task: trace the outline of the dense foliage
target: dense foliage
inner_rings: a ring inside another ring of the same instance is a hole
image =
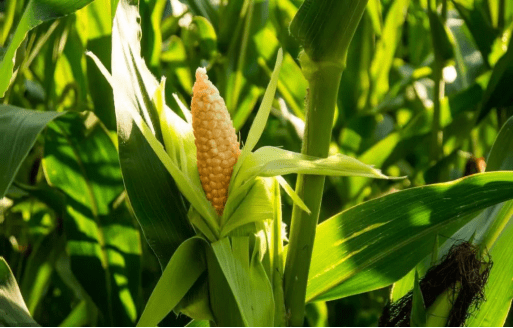
[[[128,36],[138,34],[138,26],[116,17],[117,0],[11,0],[0,2],[0,256],[6,260],[0,262],[0,324],[14,324],[25,317],[2,317],[2,307],[13,306],[7,298],[24,299],[27,310],[38,324],[58,326],[136,325],[163,271],[176,249],[197,232],[187,220],[190,199],[183,198],[165,166],[147,164],[159,159],[142,131],[135,129],[129,140],[122,135],[119,101],[112,88],[123,89],[123,83],[148,106],[157,101],[145,98],[149,76],[166,77],[161,96],[178,116],[188,119],[179,106],[190,107],[196,68],[204,66],[223,97],[240,140],[246,141],[265,93],[283,49],[283,58],[270,114],[260,139],[253,147],[274,146],[299,153],[305,134],[305,110],[309,84],[305,62],[299,59],[303,48],[313,61],[332,63],[340,60],[338,50],[349,46],[336,100],[329,155],[343,154],[380,169],[386,176],[406,178],[374,180],[378,172],[360,167],[357,176],[328,176],[325,181],[318,227],[306,293],[306,324],[312,326],[376,326],[386,304],[399,299],[413,289],[413,314],[425,318],[425,307],[418,303],[421,277],[459,241],[472,241],[493,261],[480,310],[473,309],[466,325],[513,325],[513,313],[508,316],[513,295],[513,172],[513,142],[513,2],[505,0],[369,0],[353,37],[336,35],[340,17],[345,17],[334,2],[302,0],[139,0],[140,48]],[[176,313],[202,313],[204,305],[185,299],[174,309]],[[294,202],[284,195],[280,204],[284,223],[290,227]],[[160,325],[186,325],[191,318],[171,312]],[[187,297],[200,301],[207,279],[202,275]],[[93,56],[112,73],[112,82],[100,71]],[[13,284],[9,267],[22,295],[9,291]],[[290,186],[296,184],[296,175],[284,175]],[[158,128],[152,131],[158,141],[166,139]],[[300,7],[305,10],[301,19],[293,20]],[[159,117],[143,117],[146,122],[158,122]],[[307,10],[319,10],[319,16],[311,17]],[[189,242],[191,253],[200,247]]]

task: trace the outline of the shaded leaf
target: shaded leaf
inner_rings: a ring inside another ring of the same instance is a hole
[[[40,112],[7,105],[0,105],[0,143],[3,147],[0,147],[0,157],[2,160],[0,163],[0,199],[4,197],[18,170],[21,164],[33,146],[39,134],[49,122],[63,114],[62,112]]]

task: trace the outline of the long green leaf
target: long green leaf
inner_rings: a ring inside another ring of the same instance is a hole
[[[0,64],[0,93],[0,98],[4,97],[6,91],[10,85],[13,74],[14,63],[16,52],[30,30],[44,22],[49,20],[58,18],[69,14],[85,6],[94,0],[30,0],[19,22],[13,37]]]
[[[174,181],[140,130],[136,127],[130,112],[134,111],[146,119],[146,123],[160,142],[158,132],[160,124],[150,100],[158,86],[156,79],[149,72],[140,55],[140,47],[139,43],[140,27],[137,21],[139,16],[137,6],[125,0],[119,2],[114,21],[112,39],[112,85],[114,93],[119,143],[119,154],[124,183],[132,206],[146,239],[158,258],[162,268],[166,265],[177,247],[185,240],[193,236],[194,232],[187,219],[187,211],[181,195]]]
[[[0,105],[0,146],[0,158],[3,158],[0,162],[0,199],[4,197],[20,166],[34,144],[39,134],[50,121],[63,114],[62,112],[39,112],[7,105]]]
[[[0,259],[0,325],[5,326],[39,326],[31,317],[20,292],[18,285],[8,265],[2,256]]]
[[[360,176],[387,179],[380,171],[351,157],[339,154],[322,159],[293,152],[274,147],[262,147],[255,152],[253,157],[255,170],[259,176],[272,176],[289,174],[293,173],[304,174],[332,175],[335,176]]]
[[[138,326],[157,326],[160,321],[177,305],[187,292],[193,285],[206,268],[204,253],[204,248],[207,244],[204,240],[198,237],[192,237],[181,244],[174,253],[152,293],[137,325]]]
[[[482,239],[482,246],[487,248],[494,264],[492,267],[485,291],[485,301],[481,304],[478,312],[466,321],[466,326],[503,326],[511,306],[513,295],[513,274],[511,270],[513,266],[513,219],[513,200],[494,206],[491,210],[483,213],[483,217],[488,221],[477,221],[476,228],[480,227],[484,230],[486,229],[485,235]],[[487,162],[487,171],[513,169],[513,118],[510,118],[501,129],[494,143]]]
[[[504,325],[510,309],[513,297],[513,274],[511,268],[513,268],[513,220],[510,221],[503,231],[500,237],[494,244],[489,253],[493,261],[493,265],[485,290],[485,302],[481,304],[478,311],[465,322],[465,326],[485,327],[483,326],[500,327]],[[510,210],[509,217],[513,214]]]
[[[450,182],[409,189],[384,196],[351,208],[325,221],[319,226],[314,246],[307,293],[307,301],[335,299],[384,287],[398,280],[408,272],[423,258],[430,253],[437,233],[446,228],[464,225],[470,218],[473,213],[506,200],[513,198],[513,172],[494,172],[479,174]]]

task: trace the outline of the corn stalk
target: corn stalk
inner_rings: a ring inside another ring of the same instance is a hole
[[[349,45],[366,6],[367,0],[356,0],[336,1],[321,0],[317,1],[306,1],[299,10],[291,24],[291,33],[300,40],[304,50],[300,58],[303,73],[309,83],[309,90],[306,101],[306,117],[305,134],[302,147],[302,154],[324,158],[328,156],[332,128],[340,81],[345,65]],[[284,277],[285,301],[290,326],[302,326],[304,319],[306,289],[310,264],[325,180],[325,176],[299,175],[296,186],[296,192],[305,202],[312,213],[308,213],[294,205],[291,225],[289,250],[286,262]]]

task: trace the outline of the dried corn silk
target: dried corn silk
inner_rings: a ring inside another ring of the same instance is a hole
[[[240,154],[239,145],[231,119],[224,102],[217,89],[209,80],[205,68],[198,68],[196,72],[196,81],[193,87],[193,95],[191,108],[193,129],[197,151],[197,165],[202,185],[207,197],[216,209],[218,215],[222,215],[228,194],[228,188],[233,168]]]

